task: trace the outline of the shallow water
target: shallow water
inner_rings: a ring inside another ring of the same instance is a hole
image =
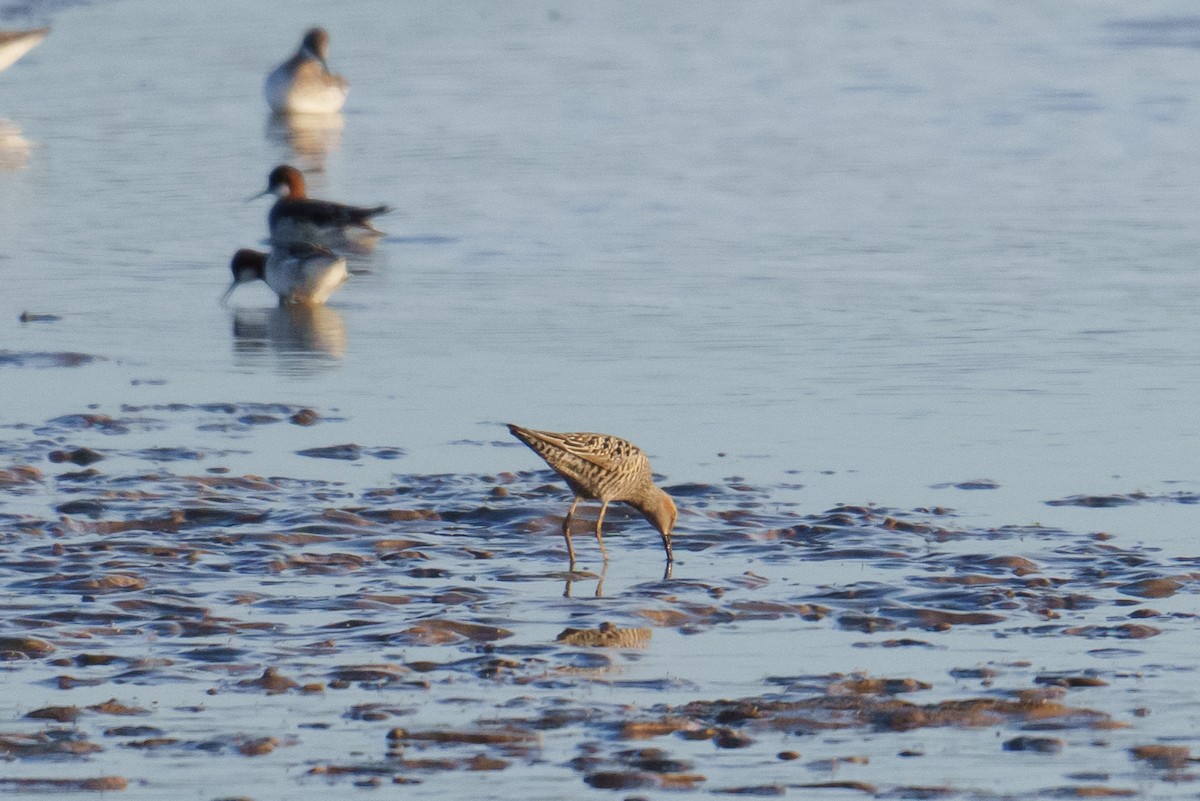
[[[792,795],[855,793],[784,786],[847,779],[897,794],[936,784],[957,795],[1022,797],[1069,785],[1103,785],[1159,798],[1190,795],[1187,768],[1153,768],[1126,749],[1155,742],[1195,746],[1194,550],[1197,436],[1196,193],[1200,185],[1195,20],[1168,3],[947,4],[757,3],[739,9],[682,3],[496,8],[489,4],[162,4],[118,2],[0,6],[0,27],[53,24],[51,37],[0,77],[0,112],[32,146],[0,164],[0,427],[0,468],[36,467],[0,487],[8,636],[45,636],[55,654],[8,662],[0,734],[47,729],[27,711],[119,698],[177,742],[156,751],[113,744],[104,712],[83,713],[78,731],[104,751],[75,759],[17,758],[0,777],[126,775],[128,797],[289,797],[376,774],[309,775],[314,766],[379,764],[382,781],[416,772],[423,797],[496,794],[489,774],[387,764],[386,730],[484,726],[497,719],[541,733],[536,750],[505,755],[504,791],[551,798],[584,791],[583,776],[633,762],[614,726],[700,700],[828,695],[833,673],[916,679],[932,685],[910,697],[923,704],[1029,689],[1040,674],[1096,674],[1107,686],[1068,689],[1066,703],[1109,714],[1124,730],[1059,719],[1062,754],[1001,751],[1030,721],[897,732],[874,723],[801,736],[747,723],[756,744],[737,750],[667,734],[648,743],[692,762],[702,790],[778,784]],[[568,502],[560,486],[500,425],[509,420],[547,428],[613,431],[642,444],[681,501],[680,564],[665,583],[656,537],[640,521],[616,515],[601,600],[593,578],[566,588],[556,521]],[[267,290],[242,288],[221,308],[232,251],[262,242],[268,201],[244,202],[282,160],[305,167],[315,195],[395,206],[378,252],[353,260],[354,277],[327,308],[308,315],[277,311]],[[331,30],[331,64],[353,83],[346,114],[332,124],[293,130],[267,118],[260,79],[315,19]],[[513,662],[500,677],[472,662],[341,690],[271,696],[237,687],[270,665],[301,682],[328,683],[337,664],[450,664],[497,654]],[[1001,570],[997,596],[927,585],[928,576],[972,575],[981,559],[1027,557],[1054,589],[1097,599],[1049,617],[1035,602],[1051,591]],[[629,652],[554,646],[561,630],[609,622],[653,629],[649,646]],[[505,628],[512,637],[431,644],[401,633],[428,617]],[[98,594],[99,620],[77,619],[83,575],[134,575],[148,582]],[[998,614],[1003,620],[933,631],[914,609]],[[877,510],[832,521],[838,545],[787,530],[828,517],[839,504]],[[99,651],[168,665],[71,668],[53,661]],[[1144,602],[1113,588],[1174,576],[1175,594]],[[437,516],[423,521],[347,517],[391,502]],[[349,711],[370,701],[402,708],[369,726]],[[194,504],[226,506],[258,517],[174,516]],[[280,738],[270,755],[241,756],[239,736]],[[1001,673],[990,688],[947,672],[981,664]],[[354,460],[315,459],[299,451],[355,443]],[[84,446],[105,457],[89,468],[49,458]],[[100,671],[99,686],[60,690],[56,676]],[[408,538],[425,558],[392,558],[379,540]],[[907,532],[882,525],[888,514],[932,528]],[[128,621],[105,618],[126,593],[134,604]],[[277,476],[202,490],[221,476]],[[287,422],[300,407],[318,411],[317,426]],[[308,553],[350,555],[330,565],[295,560]],[[1134,640],[1122,626],[1142,623],[1162,633]],[[821,760],[860,755],[871,761],[828,769]],[[605,763],[567,765],[593,747]],[[492,752],[459,745],[451,760]],[[162,596],[189,609],[142,606]],[[572,722],[549,727],[555,703]],[[99,522],[143,521],[119,533]],[[933,646],[881,647],[907,637]],[[735,606],[765,599],[771,613]],[[179,620],[219,619],[196,631]]]

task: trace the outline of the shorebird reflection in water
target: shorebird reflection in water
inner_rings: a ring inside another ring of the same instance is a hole
[[[50,30],[47,26],[39,29],[21,30],[0,30],[0,72],[6,69],[44,40]]]
[[[267,218],[272,242],[314,242],[331,247],[366,245],[383,234],[371,224],[371,218],[391,211],[389,206],[362,207],[309,198],[306,192],[306,183],[300,171],[289,165],[279,165],[269,173],[267,189],[253,197],[273,194],[278,197]]]
[[[312,28],[306,32],[299,47],[293,56],[270,72],[265,82],[265,92],[268,103],[275,113],[325,114],[338,112],[344,104],[349,84],[342,76],[331,74],[327,62],[329,36],[323,28]]]
[[[348,342],[345,320],[337,310],[326,305],[285,304],[264,308],[237,308],[232,313],[234,353],[248,364],[260,364],[263,356],[273,356],[273,366],[282,374],[307,375],[317,373],[339,363],[346,353]]]
[[[565,479],[575,496],[562,526],[572,571],[576,562],[570,534],[570,525],[579,500],[600,500],[602,504],[595,528],[595,534],[605,561],[607,557],[601,530],[606,509],[610,502],[623,502],[637,509],[660,533],[666,554],[668,573],[673,560],[671,533],[677,519],[677,508],[670,496],[654,484],[649,462],[643,451],[628,441],[611,435],[591,433],[558,433],[528,429],[509,423],[510,432],[537,453],[556,472]]]
[[[225,303],[239,284],[262,280],[278,295],[281,304],[321,305],[348,279],[345,259],[319,245],[297,242],[276,244],[269,254],[244,248],[236,252],[230,265],[234,280],[220,300]]]
[[[267,117],[265,129],[266,138],[279,147],[285,158],[296,160],[302,169],[323,170],[327,156],[340,147],[345,120],[341,113],[272,115]]]
[[[10,170],[22,169],[27,166],[31,152],[33,148],[33,143],[24,138],[19,127],[7,119],[0,119],[0,170]]]

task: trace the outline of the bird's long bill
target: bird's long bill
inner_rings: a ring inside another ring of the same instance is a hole
[[[226,305],[228,299],[237,287],[239,282],[235,279],[223,294],[220,299],[220,303],[222,306]]]
[[[246,202],[251,202],[263,196],[271,193],[269,188],[247,198]]]

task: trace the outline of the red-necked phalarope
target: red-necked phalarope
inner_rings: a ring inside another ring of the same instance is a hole
[[[294,242],[274,245],[269,254],[249,249],[237,250],[230,265],[234,280],[220,300],[224,303],[239,284],[263,280],[279,297],[281,304],[321,305],[348,279],[346,260],[324,247],[310,243]]]
[[[44,39],[51,30],[47,27],[37,29],[25,30],[0,30],[0,71],[4,70],[32,49]]]
[[[326,60],[329,40],[327,32],[321,28],[312,28],[306,32],[298,49],[292,57],[271,71],[266,79],[265,92],[267,100],[272,110],[277,113],[320,114],[336,113],[343,107],[348,89],[348,82],[339,75],[330,74]]]
[[[370,223],[371,217],[391,211],[389,206],[361,207],[308,198],[306,194],[304,177],[294,166],[282,165],[272,170],[268,177],[268,188],[254,197],[273,193],[279,198],[272,207],[268,218],[271,242],[313,242],[332,247],[352,246],[359,244],[362,236],[377,237],[383,234]]]

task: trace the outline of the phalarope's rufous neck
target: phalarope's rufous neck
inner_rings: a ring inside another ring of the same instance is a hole
[[[262,279],[279,297],[281,304],[321,305],[348,279],[345,259],[323,247],[310,242],[276,243],[269,254],[249,249],[237,250],[230,265],[234,280],[221,299],[224,304],[238,285]]]
[[[591,433],[560,433],[532,430],[509,423],[508,428],[513,435],[533,450],[557,473],[567,481],[575,496],[563,524],[563,534],[566,541],[571,570],[576,562],[570,535],[570,524],[580,499],[600,500],[602,504],[595,533],[606,563],[607,557],[601,533],[605,512],[610,502],[625,502],[639,511],[661,535],[668,565],[673,562],[671,534],[677,519],[677,507],[669,495],[654,484],[650,465],[644,452],[628,441],[611,435]]]
[[[298,49],[293,56],[270,72],[266,80],[265,89],[267,101],[275,113],[325,114],[338,112],[344,104],[349,84],[342,76],[331,74],[326,61],[329,39],[327,32],[321,28],[312,28],[306,32]]]
[[[49,27],[27,30],[0,30],[0,72],[12,64],[42,41],[50,31]]]
[[[279,198],[272,207],[268,220],[272,242],[313,242],[334,247],[340,247],[361,242],[361,236],[357,241],[353,234],[377,237],[383,234],[370,223],[371,217],[391,211],[389,206],[361,207],[314,199],[307,197],[303,175],[294,166],[280,165],[269,173],[267,189],[255,197],[273,193]]]

